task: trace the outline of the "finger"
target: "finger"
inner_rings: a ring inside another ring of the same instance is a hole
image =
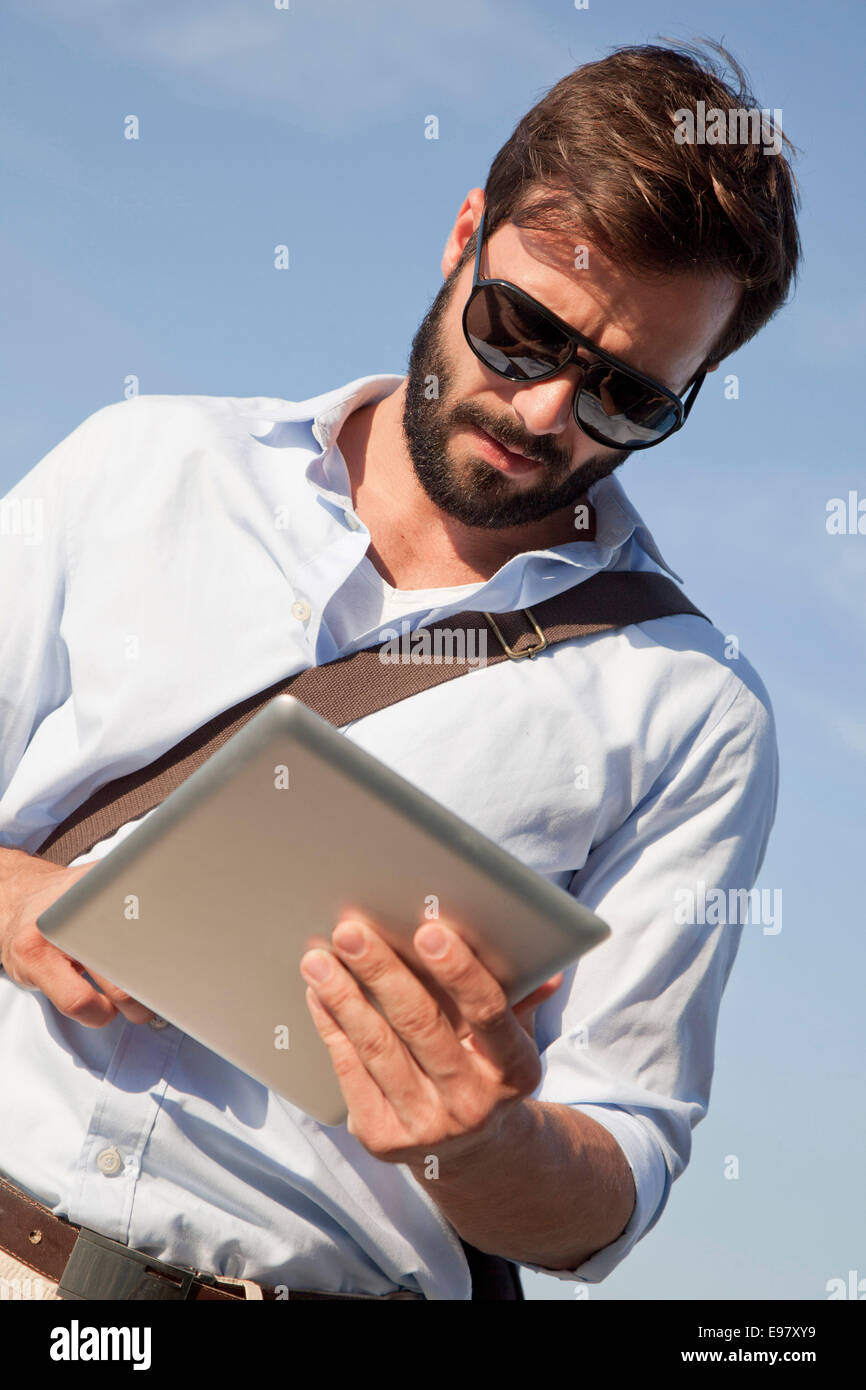
[[[556,992],[562,983],[564,977],[562,971],[555,976],[550,978],[512,1006],[515,1009],[537,1008],[544,1000]]]
[[[529,1036],[534,1038],[534,1017],[537,1009],[545,1000],[553,995],[559,989],[564,977],[561,972],[556,976],[550,979],[512,1006],[518,1020]]]
[[[137,1024],[144,1023],[156,1017],[155,1013],[149,1008],[115,985],[102,977],[92,970],[88,969],[90,977],[123,1016],[129,1021]]]
[[[88,1027],[101,1027],[111,1022],[118,1012],[110,1000],[83,977],[84,967],[52,945],[34,925],[19,932],[11,942],[4,956],[4,968],[13,980],[26,989],[41,991],[62,1014]]]
[[[349,1127],[352,1132],[377,1132],[384,1128],[389,1106],[386,1098],[362,1062],[346,1035],[319,1000],[314,989],[307,987],[306,1000],[318,1032],[328,1049],[336,1076],[349,1113]]]
[[[439,1087],[467,1074],[467,1057],[451,1024],[427,986],[368,923],[353,920],[340,923],[333,933],[334,948],[343,962],[378,1003],[393,1030],[411,1054],[421,1071]],[[346,948],[353,939],[356,948],[351,952]]]
[[[439,984],[450,993],[472,1033],[471,1048],[489,1060],[507,1083],[521,1089],[538,1070],[538,1055],[509,1005],[501,985],[476,957],[468,945],[444,923],[425,923],[415,934],[414,943],[421,959]],[[537,1084],[537,1079],[528,1086],[529,1091]]]
[[[406,1114],[417,1102],[419,1091],[419,1072],[408,1051],[390,1023],[363,994],[356,979],[330,951],[317,949],[306,953],[301,962],[302,972],[318,999],[341,1029],[368,1073],[398,1114]],[[330,966],[326,979],[314,978],[309,967],[317,960]]]

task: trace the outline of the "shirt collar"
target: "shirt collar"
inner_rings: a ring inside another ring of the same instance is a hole
[[[335,503],[344,514],[355,517],[356,525],[362,524],[355,514],[345,465],[332,446],[345,419],[357,408],[390,395],[406,379],[402,375],[374,374],[354,379],[345,385],[299,404],[295,419],[310,422],[311,434],[322,450],[308,464],[306,474],[311,485],[322,497]],[[616,477],[612,474],[592,486],[587,494],[596,512],[596,535],[593,542],[570,542],[541,551],[524,552],[523,556],[540,556],[584,568],[589,558],[587,546],[592,545],[594,552],[592,568],[598,567],[598,547],[615,553],[633,536],[643,551],[678,582],[683,580],[665,561],[648,527]]]
[[[329,450],[347,416],[365,404],[382,399],[396,390],[405,378],[399,375],[385,374],[375,374],[356,379],[346,385],[306,402],[312,421],[312,433],[325,451]]]
[[[683,582],[682,576],[676,573],[664,559],[653,536],[617,478],[612,473],[590,488],[587,494],[596,510],[597,524],[597,539],[601,539],[605,544],[611,544],[618,533],[624,537],[615,544],[621,545],[632,534],[642,549],[663,569],[679,582]]]

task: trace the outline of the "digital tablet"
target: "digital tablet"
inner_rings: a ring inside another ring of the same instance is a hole
[[[331,1061],[308,1010],[299,960],[312,945],[330,948],[330,933],[342,915],[361,912],[429,987],[433,982],[412,948],[412,937],[423,921],[437,917],[456,929],[502,985],[512,1005],[606,937],[610,929],[599,918],[379,761],[291,696],[277,696],[37,919],[40,930],[58,947],[325,1125],[340,1125],[348,1114]],[[456,1021],[451,998],[432,987],[448,1017]]]

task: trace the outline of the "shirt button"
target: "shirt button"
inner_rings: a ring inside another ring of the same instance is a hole
[[[293,617],[299,621],[306,621],[311,615],[311,608],[309,604],[301,600],[297,600],[292,604],[291,611]]]
[[[119,1151],[114,1147],[110,1147],[101,1151],[97,1156],[96,1162],[98,1167],[103,1174],[109,1176],[114,1175],[120,1171],[123,1167],[123,1160]]]
[[[155,1017],[148,1021],[148,1025],[155,1030],[159,1030],[168,1026],[168,1021],[160,1017]]]
[[[347,525],[354,531],[360,530],[361,523],[355,514],[347,510],[345,510],[344,515]]]

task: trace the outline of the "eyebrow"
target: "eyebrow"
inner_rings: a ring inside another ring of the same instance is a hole
[[[600,352],[604,352],[625,370],[636,372],[643,376],[648,376],[654,381],[679,398],[687,391],[690,383],[686,383],[682,393],[678,392],[669,382],[660,376],[656,376],[628,363],[623,359],[605,349],[589,347],[579,344],[580,350],[587,356],[596,356]],[[522,286],[501,276],[491,276],[489,274],[481,278],[503,280],[518,289],[573,332],[584,338],[588,337],[582,331],[573,326]],[[489,241],[485,239],[485,244],[482,250],[482,258],[487,257],[489,273]],[[601,357],[598,362],[590,365],[610,365]],[[479,264],[479,274],[481,269]]]

